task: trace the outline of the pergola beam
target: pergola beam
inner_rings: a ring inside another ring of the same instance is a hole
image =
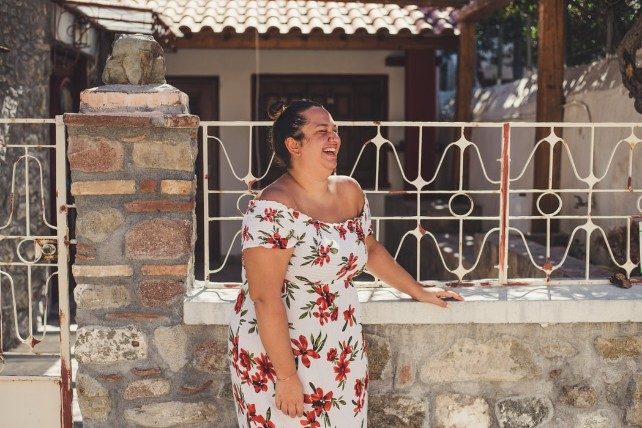
[[[462,7],[458,16],[458,20],[461,22],[475,22],[497,10],[502,8],[509,4],[513,0],[472,0]]]

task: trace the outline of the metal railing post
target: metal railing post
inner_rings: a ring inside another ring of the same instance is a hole
[[[66,140],[65,127],[62,116],[56,116],[55,121],[56,144],[55,155],[56,179],[56,222],[58,255],[58,283],[59,305],[60,340],[61,376],[61,427],[71,428],[72,424],[71,406],[72,402],[72,373],[69,325],[70,321],[68,272],[69,254],[69,243],[67,217],[66,159]]]
[[[508,283],[508,251],[509,205],[510,175],[510,123],[504,123],[502,127],[502,137],[500,167],[501,174],[500,189],[499,247],[498,256],[498,279],[501,285]]]

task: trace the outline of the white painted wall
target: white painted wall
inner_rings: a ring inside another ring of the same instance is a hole
[[[617,58],[608,58],[591,64],[567,69],[564,84],[566,103],[564,110],[564,122],[629,122],[642,123],[642,116],[635,111],[633,104],[621,82]],[[475,92],[474,121],[500,121],[531,122],[535,121],[536,97],[536,75],[529,78]],[[597,131],[595,137],[595,175],[599,177],[603,175],[610,156],[617,143],[631,134],[631,128],[622,128]],[[493,161],[498,158],[501,143],[498,132],[480,128],[473,130],[473,141],[478,144],[490,176],[496,180],[499,176],[499,163]],[[563,136],[568,145],[580,175],[584,178],[588,173],[590,146],[590,133],[587,129],[566,129]],[[518,130],[514,128],[511,137],[511,156],[512,164],[511,177],[517,176],[521,171],[535,143],[534,129]],[[632,214],[638,213],[636,206],[637,198],[608,193],[602,193],[595,196],[596,204],[593,215]],[[609,172],[597,188],[607,189],[626,189],[628,173],[628,147],[621,146],[615,154]],[[566,188],[587,188],[576,179],[568,156],[564,154],[562,161],[561,187]],[[574,209],[576,200],[573,194],[565,194],[563,198],[563,214],[577,215],[586,213],[586,207]],[[515,195],[511,204],[511,214],[516,215],[520,211],[527,215],[530,211],[531,197],[521,198]],[[475,198],[484,208],[484,214],[497,215],[498,201],[496,197],[485,196]],[[471,188],[488,188],[479,167],[472,161],[471,166]],[[529,188],[533,184],[532,160],[522,181],[510,184],[512,188]],[[642,148],[640,144],[633,152],[633,168],[642,161]],[[598,223],[607,230],[624,223],[620,221],[603,220]],[[568,220],[561,220],[562,231],[570,232],[578,223]],[[642,175],[634,172],[633,188],[642,189]],[[523,230],[529,229],[528,221],[522,221],[518,227]],[[586,193],[578,193],[586,201]],[[637,136],[642,137],[642,131],[638,129]]]
[[[366,74],[388,75],[388,120],[404,120],[404,67],[386,67],[385,58],[394,52],[390,51],[320,50],[315,51],[289,50],[260,50],[258,65],[259,73],[282,74]],[[253,106],[251,98],[251,76],[258,71],[254,50],[220,50],[184,49],[174,53],[166,53],[167,76],[218,76],[220,88],[219,100],[220,110],[220,120],[230,121],[239,120],[250,120]],[[248,172],[249,130],[245,128],[221,128],[221,135],[234,169],[242,178]],[[223,189],[243,189],[231,173],[226,159],[221,152],[220,182]],[[222,253],[226,252],[238,227],[237,223],[222,227]],[[236,208],[236,198],[227,197],[222,200],[221,215],[238,215]],[[390,137],[393,144],[403,138],[403,129],[391,130]],[[383,212],[383,200],[372,200],[373,211]],[[240,247],[237,242],[232,254],[240,252]],[[393,177],[392,182],[398,182],[398,178]]]

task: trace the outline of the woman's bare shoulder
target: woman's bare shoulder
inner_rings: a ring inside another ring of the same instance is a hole
[[[364,193],[358,181],[351,177],[342,175],[335,175],[332,179],[335,183],[338,195],[343,199],[353,202],[359,209],[363,206],[364,200]]]
[[[264,188],[255,198],[255,200],[260,200],[273,201],[291,207],[294,202],[291,196],[291,192],[289,190],[287,186],[281,179],[278,179],[272,183]]]

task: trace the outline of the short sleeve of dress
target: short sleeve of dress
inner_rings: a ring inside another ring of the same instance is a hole
[[[293,248],[298,243],[299,239],[296,235],[297,222],[292,210],[277,202],[265,200],[251,200],[242,222],[241,236],[242,249],[258,247],[281,249]]]
[[[371,215],[370,211],[369,204],[367,197],[364,195],[363,219],[363,228],[365,231],[365,235],[366,237],[372,234],[373,232],[372,226]]]

